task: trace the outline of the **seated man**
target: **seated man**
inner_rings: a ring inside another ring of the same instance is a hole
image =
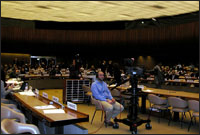
[[[98,76],[95,82],[93,82],[91,88],[92,94],[95,99],[100,100],[101,103],[104,109],[105,112],[106,110],[106,117],[104,123],[107,125],[112,126],[114,123],[110,121],[111,117],[114,119],[119,113],[123,111],[124,107],[116,101],[115,100],[112,96],[110,91],[107,86],[107,84],[103,81],[104,77],[104,74],[101,70],[99,73],[98,71]]]

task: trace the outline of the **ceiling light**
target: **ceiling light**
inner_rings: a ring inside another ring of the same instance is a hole
[[[151,19],[154,21],[156,21],[156,19],[154,18]]]

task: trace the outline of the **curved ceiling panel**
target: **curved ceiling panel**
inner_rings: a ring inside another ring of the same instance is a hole
[[[67,22],[71,22],[106,21],[132,20],[154,18],[162,16],[169,16],[199,11],[199,1],[52,1],[1,1],[1,17],[5,17],[12,18],[30,20],[52,21]]]

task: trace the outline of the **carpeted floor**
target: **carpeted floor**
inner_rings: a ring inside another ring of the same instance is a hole
[[[168,126],[168,119],[166,118],[161,118],[160,123],[158,123],[158,113],[154,112],[152,115],[151,120],[152,129],[150,130],[146,130],[145,128],[145,124],[142,125],[138,127],[138,134],[199,134],[199,119],[197,119],[197,124],[192,126],[189,132],[188,131],[188,125],[190,120],[189,113],[186,113],[187,117],[184,121],[185,121],[181,130],[180,123],[178,122],[171,122],[171,124],[172,125]],[[78,111],[88,114],[89,114],[89,119],[90,121],[88,122],[79,123],[79,125],[80,125],[88,129],[88,133],[103,134],[130,134],[129,127],[121,123],[119,123],[119,129],[114,129],[111,127],[107,127],[107,129],[104,125],[102,126],[103,122],[103,120],[101,123],[101,113],[99,110],[96,114],[92,126],[90,123],[94,112],[95,108],[95,106],[90,104],[89,107],[87,103],[79,103],[78,105],[77,103],[78,109]],[[53,95],[59,97],[59,99],[62,99],[62,90],[40,90],[40,94],[42,94],[42,92],[44,92],[48,93],[49,97],[52,97]],[[121,118],[126,118],[128,113],[127,109],[121,113]],[[143,114],[139,113],[139,117],[143,119],[147,119],[148,113],[147,111],[147,114]],[[139,106],[141,106],[141,100],[139,97]],[[148,111],[149,104],[148,100],[147,103],[147,109]],[[103,127],[100,129],[99,129],[101,126]],[[119,115],[118,118],[120,117]]]
[[[178,122],[171,122],[170,126],[168,126],[168,119],[166,118],[161,118],[160,123],[158,123],[158,114],[155,112],[151,118],[152,123],[151,121],[152,129],[150,130],[146,130],[145,128],[145,124],[142,125],[138,127],[138,134],[199,134],[199,119],[197,119],[197,124],[191,127],[190,131],[188,133],[188,126],[189,120],[190,118],[188,113],[186,114],[187,116],[186,120],[183,121],[187,122],[183,124],[183,128],[181,130],[180,123]],[[95,106],[91,105],[88,106],[87,104],[78,104],[78,110],[87,114],[89,114],[89,116],[90,122],[88,123],[89,122],[80,123],[80,125],[88,129],[88,133],[91,133],[95,131],[102,125],[103,121],[101,123],[101,111],[98,111],[96,114],[92,125],[90,124],[95,108]],[[111,127],[107,127],[107,128],[104,126],[94,134],[130,134],[129,127],[121,123],[119,123],[119,129],[114,129]],[[128,113],[127,114],[127,110],[124,110],[121,114],[121,118],[126,118]],[[139,117],[143,119],[147,119],[148,114],[140,114],[139,112]],[[117,117],[120,118],[120,116]]]

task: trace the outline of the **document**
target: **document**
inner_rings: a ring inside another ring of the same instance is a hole
[[[141,91],[148,92],[152,92],[152,90],[143,90]]]
[[[34,96],[36,95],[32,92],[28,92],[30,91],[26,92],[19,92],[20,95],[33,96]]]
[[[55,106],[51,105],[47,105],[43,106],[34,106],[34,108],[39,109],[52,109],[57,108]]]
[[[44,114],[53,114],[60,113],[64,113],[66,112],[62,109],[52,109],[48,110],[43,110]]]

